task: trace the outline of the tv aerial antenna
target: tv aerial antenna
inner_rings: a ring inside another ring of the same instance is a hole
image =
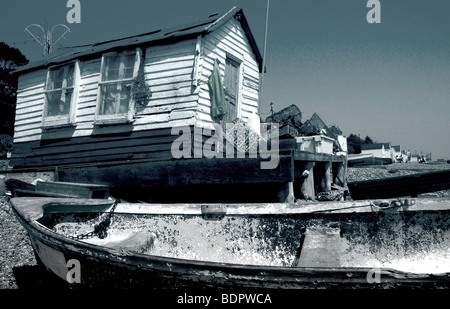
[[[62,39],[68,40],[65,36],[71,30],[63,24],[58,24],[49,29],[48,28],[45,22],[43,27],[37,24],[33,24],[29,25],[24,30],[29,33],[35,40],[37,42],[43,47],[43,57],[51,53],[54,45],[55,45]],[[54,31],[59,28],[62,28],[63,33],[58,35],[56,40],[54,40]],[[42,32],[42,36],[33,33],[33,31]]]

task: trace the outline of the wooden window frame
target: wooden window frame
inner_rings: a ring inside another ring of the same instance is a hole
[[[135,111],[135,103],[131,94],[128,106],[128,110],[126,113],[104,114],[100,114],[103,102],[102,92],[102,88],[109,85],[129,84],[130,88],[138,73],[139,67],[141,64],[143,52],[141,48],[135,48],[137,49],[109,52],[102,55],[99,81],[98,86],[97,105],[95,117],[95,125],[101,125],[116,124],[129,123],[134,121]],[[106,58],[113,55],[119,55],[121,59],[119,65],[119,75],[117,80],[104,80]],[[126,55],[135,54],[135,59],[133,71],[133,76],[130,78],[124,78],[123,75],[124,71],[123,68]],[[119,102],[114,104],[120,104]]]
[[[44,90],[44,105],[43,116],[41,126],[45,128],[72,126],[76,125],[76,111],[78,95],[79,84],[80,76],[80,72],[79,61],[77,60],[61,65],[53,66],[49,67],[47,71],[46,82]],[[54,92],[61,91],[66,91],[70,89],[72,90],[72,95],[70,103],[69,112],[65,115],[48,116],[48,98],[47,94]],[[50,83],[51,71],[60,68],[64,68],[64,78],[63,83],[61,88],[53,89],[48,89]],[[67,77],[67,73],[68,67],[73,64],[74,66],[73,75],[73,83],[71,87],[67,87],[64,83],[66,83]]]

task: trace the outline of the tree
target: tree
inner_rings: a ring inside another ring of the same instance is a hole
[[[358,136],[354,134],[350,134],[347,138],[347,143],[348,153],[351,154],[357,154],[361,153],[361,145],[364,144],[372,144],[374,143],[372,139],[368,136],[367,135],[363,141],[359,136]]]
[[[17,76],[12,73],[14,70],[28,63],[28,61],[24,55],[17,49],[9,46],[5,42],[0,42],[0,135],[7,135],[12,138],[14,131],[15,112],[17,88]],[[0,140],[0,157],[4,157],[6,154],[6,150],[11,148],[10,140],[4,136]]]
[[[372,139],[368,136],[366,136],[364,142],[362,143],[367,144],[373,144],[374,143]]]
[[[361,147],[362,141],[358,136],[354,134],[350,134],[347,138],[347,143],[348,153],[351,154],[356,154],[361,153]]]

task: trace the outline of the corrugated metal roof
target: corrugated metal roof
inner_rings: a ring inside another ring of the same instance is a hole
[[[90,56],[111,50],[142,45],[148,45],[165,42],[170,43],[202,34],[206,34],[215,30],[227,22],[232,18],[236,18],[241,24],[249,41],[258,63],[260,72],[262,72],[262,57],[250,29],[242,9],[235,7],[223,14],[213,14],[204,19],[185,25],[181,25],[162,30],[161,29],[150,32],[109,41],[95,43],[84,45],[59,49],[45,58],[39,61],[31,63],[16,70],[15,73],[20,73],[31,70],[61,63],[72,60]]]

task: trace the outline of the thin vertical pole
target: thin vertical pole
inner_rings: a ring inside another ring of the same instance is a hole
[[[258,111],[259,116],[261,117],[261,110],[262,100],[263,88],[264,80],[265,68],[266,56],[267,36],[268,28],[269,8],[269,4],[270,0],[267,0],[266,22],[265,27],[264,47],[263,56],[261,83],[259,100]]]

